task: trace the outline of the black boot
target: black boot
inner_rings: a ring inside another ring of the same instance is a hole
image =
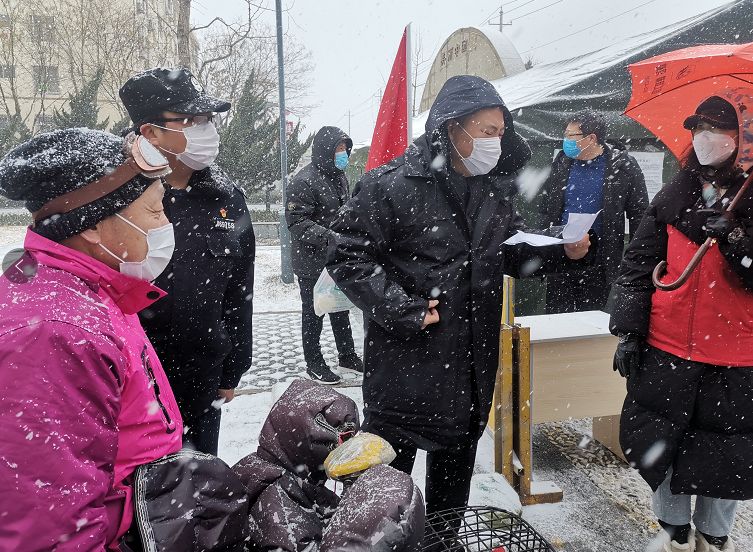
[[[363,374],[364,370],[363,362],[362,361],[355,352],[350,354],[339,357],[339,367],[344,370],[354,372],[359,374]]]

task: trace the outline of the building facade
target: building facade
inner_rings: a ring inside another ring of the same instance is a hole
[[[65,108],[70,95],[75,94],[101,70],[102,79],[97,98],[99,108],[99,122],[109,121],[110,126],[122,120],[125,114],[116,94],[121,84],[136,71],[158,65],[175,65],[177,58],[177,42],[174,29],[177,18],[177,0],[12,0],[0,0],[0,131],[19,119],[33,135],[51,128],[54,111]]]
[[[521,73],[526,70],[523,60],[510,40],[500,32],[495,30],[487,31],[472,27],[457,29],[444,42],[432,64],[422,95],[419,112],[425,112],[430,108],[443,84],[450,78],[457,75],[472,75],[481,77],[491,81]]]

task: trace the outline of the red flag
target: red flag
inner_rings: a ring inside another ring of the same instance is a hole
[[[406,27],[394,62],[381,103],[374,131],[368,159],[365,169],[369,171],[390,161],[404,152],[408,145],[408,89],[409,85],[408,64],[408,28]]]

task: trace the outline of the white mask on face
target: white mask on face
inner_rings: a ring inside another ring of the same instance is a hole
[[[708,130],[704,130],[694,135],[693,140],[693,147],[696,154],[701,165],[718,167],[728,160],[737,148],[734,138],[724,134]]]
[[[219,145],[220,137],[214,125],[210,122],[192,125],[181,130],[173,129],[157,125],[152,125],[162,129],[177,132],[182,132],[186,139],[186,146],[183,152],[177,154],[161,148],[169,153],[175,155],[178,160],[188,167],[194,170],[201,170],[210,166],[216,158],[219,152]]]
[[[461,126],[460,127],[473,141],[472,151],[469,157],[465,158],[461,155],[453,143],[457,153],[461,158],[465,167],[472,176],[476,176],[488,174],[497,164],[501,155],[501,141],[500,137],[476,138],[472,136]]]
[[[139,262],[127,262],[115,254],[102,244],[98,244],[102,249],[120,262],[119,271],[123,274],[146,281],[154,281],[165,269],[171,260],[175,246],[173,225],[169,223],[161,227],[146,232],[119,214],[115,215],[147,237],[148,250],[145,259]]]

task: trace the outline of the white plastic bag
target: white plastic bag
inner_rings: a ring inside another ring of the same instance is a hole
[[[355,307],[345,295],[336,285],[334,281],[325,268],[318,279],[314,287],[313,295],[314,311],[317,316],[322,316],[326,314],[350,310]]]

